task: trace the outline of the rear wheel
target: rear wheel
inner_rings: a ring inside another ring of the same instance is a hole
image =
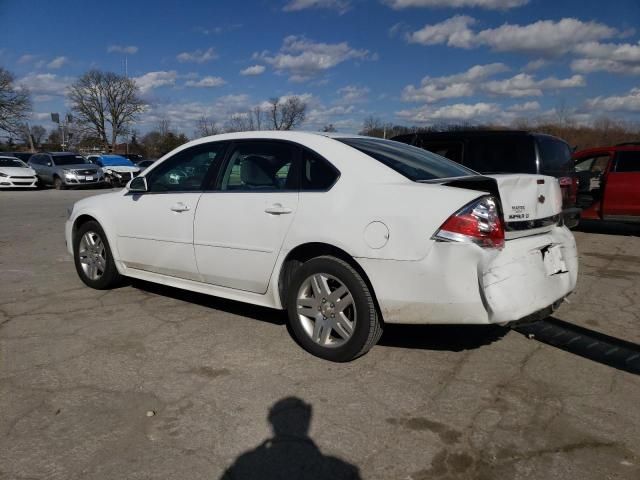
[[[310,260],[303,264],[294,272],[288,290],[288,299],[287,303],[289,320],[293,332],[300,345],[314,355],[331,361],[342,362],[353,360],[367,352],[379,339],[382,333],[382,327],[370,289],[359,273],[345,261],[331,256],[322,256]]]
[[[89,221],[80,226],[74,238],[74,261],[77,273],[82,281],[90,287],[97,289],[108,289],[118,285],[121,281],[122,277],[117,270],[109,245],[103,230],[97,222],[93,221]]]

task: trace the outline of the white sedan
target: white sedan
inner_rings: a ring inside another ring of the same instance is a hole
[[[312,354],[334,361],[349,361],[368,351],[381,338],[383,323],[500,324],[547,315],[575,288],[578,264],[574,237],[562,223],[560,187],[554,178],[538,175],[481,175],[442,157],[402,143],[366,137],[290,132],[244,132],[201,138],[173,150],[128,184],[125,190],[82,199],[71,208],[66,226],[66,241],[81,280],[90,287],[104,289],[114,286],[125,276],[258,305],[287,310],[291,328],[299,343]]]
[[[36,172],[20,159],[14,157],[0,156],[0,189],[5,188],[35,188],[37,185],[37,181]]]

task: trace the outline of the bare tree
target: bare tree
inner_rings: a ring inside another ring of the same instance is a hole
[[[287,98],[284,102],[278,97],[271,98],[269,101],[269,113],[273,130],[290,130],[300,125],[305,120],[307,105],[299,96],[293,96]]]
[[[258,105],[251,110],[255,130],[262,130],[263,124],[264,110],[263,112],[262,108]]]
[[[156,129],[162,137],[167,137],[168,133],[172,131],[170,119],[166,118],[167,117],[163,117],[158,121]]]
[[[234,132],[251,131],[255,130],[255,125],[252,112],[250,111],[246,113],[238,113],[232,114],[229,118],[225,123],[224,127],[224,131],[229,133]]]
[[[337,132],[337,130],[334,126],[333,124],[327,124],[320,130],[323,132]]]
[[[76,113],[79,121],[85,128],[87,134],[99,137],[106,146],[110,143],[114,150],[118,137],[127,133],[129,125],[137,119],[139,115],[145,108],[145,103],[139,96],[139,89],[134,80],[118,74],[96,70],[91,70],[79,78],[69,89],[68,96],[72,106],[72,110]]]
[[[44,139],[46,135],[46,130],[43,126],[39,125],[34,125],[31,129],[31,133],[33,140],[34,143],[36,147],[40,145]]]
[[[360,134],[368,136],[381,137],[383,136],[384,126],[382,121],[377,117],[370,115],[365,118],[363,122],[363,126]]]
[[[218,134],[221,131],[215,121],[203,115],[197,122],[195,134],[196,138],[200,137],[204,137]]]
[[[22,125],[31,109],[30,93],[25,87],[17,87],[14,83],[14,76],[4,68],[0,67],[0,130],[4,130],[11,133],[19,133]]]

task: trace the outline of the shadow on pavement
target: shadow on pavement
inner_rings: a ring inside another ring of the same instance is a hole
[[[131,279],[130,284],[133,287],[144,291],[150,293],[167,297],[234,314],[278,325],[284,325],[287,321],[286,312],[235,301],[175,288],[135,279]]]
[[[223,474],[221,480],[263,479],[268,480],[310,479],[325,480],[357,480],[361,478],[357,467],[338,458],[324,455],[308,435],[312,416],[312,406],[297,397],[287,397],[276,402],[269,411],[268,419],[272,426],[273,436],[251,450],[241,454]]]
[[[510,329],[496,325],[413,325],[385,324],[383,336],[377,345],[393,347],[434,350],[452,351],[456,352],[478,348],[492,343],[502,338]]]
[[[533,338],[541,342],[605,365],[621,370],[640,375],[640,345],[620,339],[554,318],[554,316],[534,323],[513,326],[514,330],[528,337]]]
[[[611,222],[596,220],[580,220],[579,225],[572,230],[587,233],[614,235],[631,236],[640,236],[640,224],[631,224],[615,222]]]

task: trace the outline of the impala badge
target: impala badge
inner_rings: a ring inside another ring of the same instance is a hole
[[[539,203],[544,203],[545,201],[545,197],[544,195],[540,195],[538,198]]]

